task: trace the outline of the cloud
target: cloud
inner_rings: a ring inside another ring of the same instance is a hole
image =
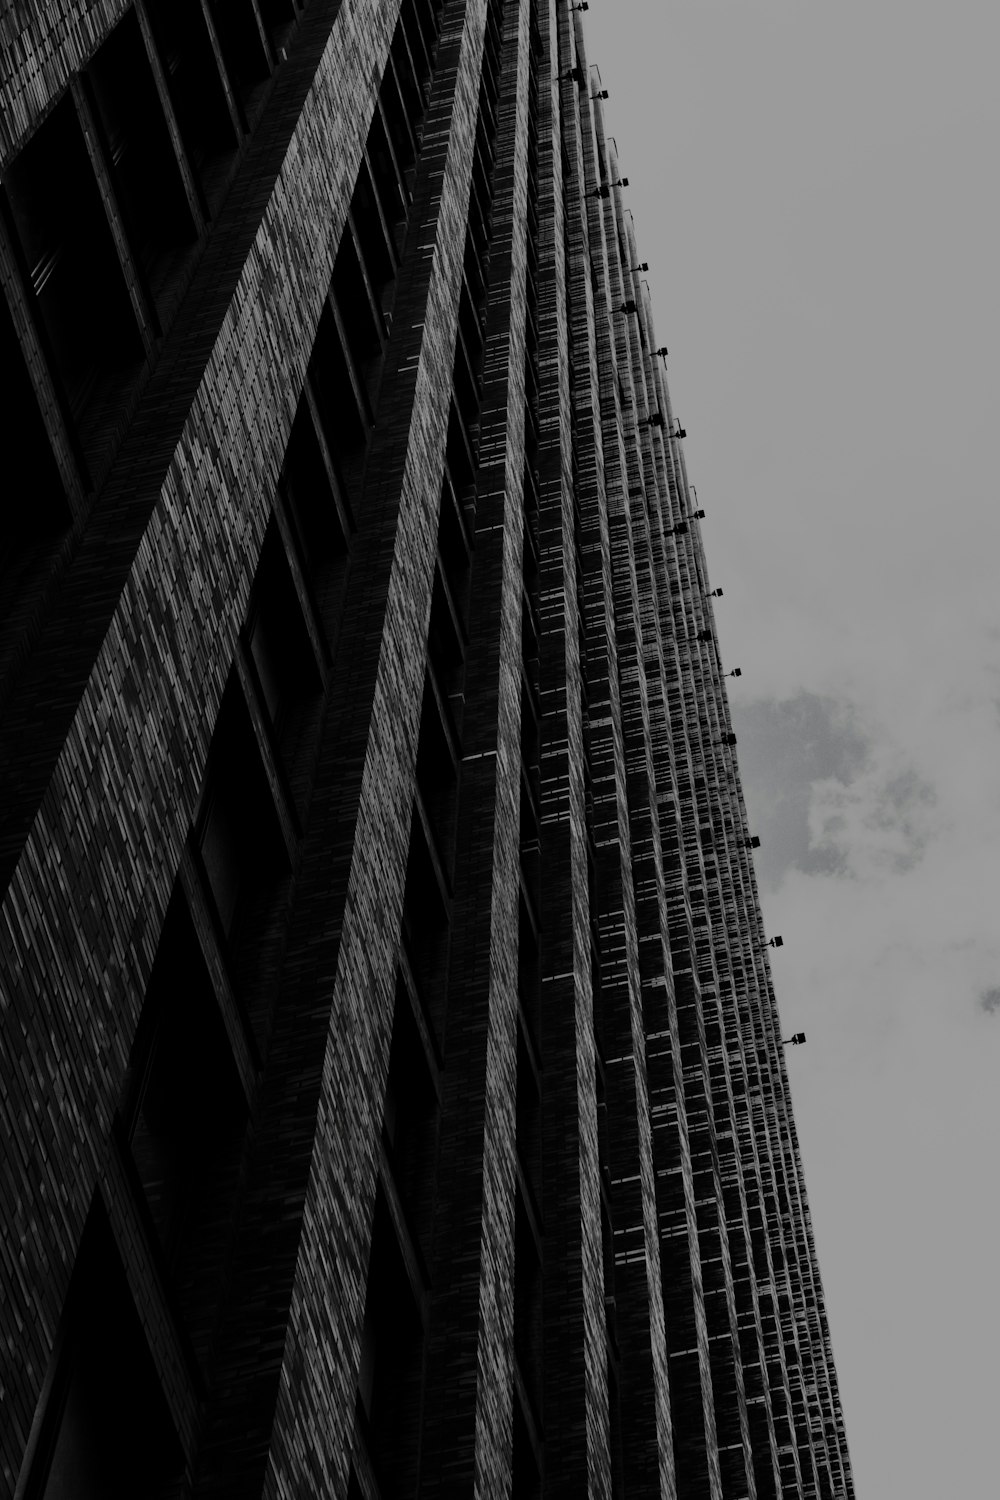
[[[815,994],[827,994],[832,976],[839,976],[841,991],[867,996],[870,1013],[891,1014],[909,995],[911,1004],[931,986],[941,1006],[962,991],[974,998],[995,981],[1000,952],[994,907],[1000,869],[1000,796],[985,797],[980,749],[971,761],[966,744],[978,744],[982,704],[951,704],[946,732],[911,734],[857,701],[801,691],[733,706],[751,826],[763,841],[756,862],[769,927],[777,926],[794,942],[794,921],[812,958],[812,972],[800,976]],[[876,970],[894,974],[891,992],[870,993]]]
[[[902,875],[920,863],[936,830],[937,796],[932,786],[891,746],[870,742],[862,770],[847,781],[833,776],[811,783],[809,807],[809,852],[801,867],[813,873],[839,873],[857,879],[883,871]]]
[[[777,890],[789,871],[860,879],[907,871],[919,864],[938,828],[940,816],[935,788],[904,750],[887,736],[884,727],[847,700],[801,691],[783,699],[760,699],[733,709],[740,746],[740,761],[746,785],[752,786],[755,827],[762,840],[757,873],[765,888]]]
[[[739,758],[745,786],[753,786],[752,823],[763,844],[756,858],[758,879],[766,888],[775,889],[790,868],[828,872],[837,870],[841,855],[829,839],[823,846],[816,844],[811,826],[811,806],[814,785],[850,785],[865,765],[870,749],[870,737],[849,705],[828,696],[802,691],[781,699],[768,698],[733,705],[733,716],[739,743]]]
[[[982,1010],[988,1014],[994,1014],[1000,1011],[1000,986],[993,986],[980,992],[979,1003]]]

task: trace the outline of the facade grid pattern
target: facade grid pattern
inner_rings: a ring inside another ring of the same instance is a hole
[[[759,905],[701,533],[617,160],[577,6],[545,0],[29,0],[4,12],[0,338],[16,470],[34,474],[33,499],[9,500],[0,560],[0,1105],[7,1151],[0,1167],[0,1472],[18,1500],[128,1493],[149,1497],[660,1496],[665,1500],[853,1500],[854,1490]]]

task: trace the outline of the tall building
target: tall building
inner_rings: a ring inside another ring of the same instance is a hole
[[[21,1497],[652,1497],[852,1497],[853,1491],[698,523],[597,76],[585,60],[579,5],[529,0],[27,0],[3,8],[1,331],[7,423],[0,629],[0,922],[2,1169],[0,1438],[5,1493]]]

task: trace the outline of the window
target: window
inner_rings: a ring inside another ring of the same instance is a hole
[[[270,725],[283,770],[301,811],[305,793],[300,766],[312,738],[308,732],[318,718],[320,683],[317,661],[277,526],[272,520],[265,538],[247,624],[246,639],[261,702]]]
[[[131,1059],[122,1112],[132,1155],[172,1283],[174,1296],[200,1358],[206,1360],[217,1303],[217,1272],[228,1242],[247,1116],[246,1103],[227,1035],[189,915],[180,896],[175,896],[165,923]]]
[[[211,45],[199,0],[147,0],[154,36],[187,154],[212,213],[218,205],[238,138]]]
[[[271,792],[261,761],[249,715],[235,683],[230,680],[214,737],[198,836],[201,859],[220,924],[234,954],[244,933],[251,932],[262,906],[269,906],[288,864]]]
[[[6,376],[4,396],[5,434],[11,459],[3,512],[0,516],[0,596],[3,600],[2,613],[15,600],[17,565],[27,565],[26,553],[34,542],[49,543],[69,524],[69,513],[62,482],[6,302],[0,295],[0,365]],[[21,475],[20,483],[12,476]]]
[[[183,1455],[103,1209],[95,1204],[85,1229],[60,1332],[55,1374],[27,1491],[28,1500],[141,1500],[178,1493],[184,1472]]]
[[[196,231],[155,87],[152,72],[135,13],[129,12],[98,52],[89,71],[96,112],[104,133],[107,156],[117,196],[137,258],[145,273],[162,319],[166,309],[172,275],[177,269],[186,247],[195,243]]]
[[[6,175],[7,194],[41,328],[70,409],[92,451],[101,444],[108,420],[121,404],[123,390],[137,371],[144,353],[136,319],[72,100],[66,96],[17,158]]]

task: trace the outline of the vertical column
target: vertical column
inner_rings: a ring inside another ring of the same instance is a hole
[[[601,188],[596,171],[589,77],[579,27],[574,26],[573,51],[567,50],[563,76],[564,146],[573,176],[567,219],[572,374],[587,657],[588,714],[596,848],[597,926],[608,1123],[610,1208],[614,1230],[613,1324],[620,1328],[618,1465],[625,1493],[673,1493],[671,1423],[667,1392],[662,1292],[642,1005],[639,936],[630,823],[625,713],[618,649],[619,620],[616,608],[611,506],[607,474],[618,475],[618,454],[607,455],[601,423],[602,383],[599,360],[607,307],[600,214],[593,211]]]
[[[722,1179],[728,1241],[732,1251],[740,1343],[754,1395],[749,1410],[755,1477],[760,1493],[820,1494],[831,1481],[826,1465],[838,1462],[843,1485],[850,1484],[845,1460],[827,1458],[820,1413],[833,1388],[817,1367],[809,1321],[810,1286],[804,1198],[795,1204],[788,1171],[791,1151],[798,1172],[790,1114],[781,1121],[777,1077],[780,1043],[763,951],[763,937],[749,862],[744,851],[746,822],[728,737],[731,733],[707,594],[707,573],[665,381],[655,373],[670,509],[665,536],[673,536],[678,576],[675,617],[680,673],[675,699],[677,713],[688,723],[688,763],[680,780],[682,799],[696,815],[698,832],[686,840],[685,881],[697,925],[707,930],[692,947],[708,1043],[709,1075],[716,1083],[713,1105],[717,1145],[730,1163]],[[738,1156],[726,1144],[731,1129],[738,1143]],[[688,708],[701,706],[697,727]]]
[[[768,1020],[771,1002],[762,926],[757,909],[741,920],[742,903],[737,903],[727,934],[730,956],[742,929],[751,979],[748,1012],[749,1028],[758,1041],[749,1076],[754,1118],[744,1134],[743,1157],[749,1178],[748,1219],[752,1222],[754,1198],[753,1161],[756,1152],[764,1153],[770,1184],[764,1184],[762,1233],[758,1233],[754,1251],[768,1383],[781,1492],[790,1495],[819,1494],[816,1461],[806,1416],[812,1354],[805,1340],[798,1338],[794,1308],[800,1304],[796,1286],[800,1232],[791,1212],[785,1179],[788,1138],[778,1119],[774,1102],[773,1082],[761,1078],[761,1064],[766,1072],[777,1067],[780,1041],[774,1020]],[[695,692],[706,707],[699,755],[705,787],[711,786],[711,805],[721,809],[738,777],[728,739],[731,729],[724,698],[710,614],[706,603],[707,577],[698,529],[693,527],[688,541],[678,554],[686,593],[692,604],[693,645],[691,663]],[[681,494],[687,492],[682,452],[676,453],[676,471]],[[718,865],[713,866],[706,881],[706,895],[711,903]],[[741,808],[740,829],[746,828]]]
[[[775,1334],[771,1295],[776,1273],[766,1236],[755,1235],[759,1218],[761,1157],[770,1146],[749,1119],[749,1100],[756,1075],[756,1054],[749,1061],[743,1036],[753,1034],[749,1014],[734,1002],[741,972],[744,923],[731,872],[747,859],[744,813],[734,817],[730,798],[737,779],[727,736],[731,730],[707,593],[708,583],[696,517],[691,512],[683,479],[683,458],[678,456],[676,471],[680,479],[686,540],[678,545],[678,563],[692,610],[689,657],[694,693],[703,707],[698,732],[698,753],[705,780],[701,819],[706,856],[703,865],[704,913],[712,938],[711,986],[704,992],[713,1038],[712,1066],[724,1083],[727,1100],[719,1158],[725,1162],[724,1196],[737,1296],[737,1314],[756,1483],[760,1496],[777,1494],[782,1484],[776,1409],[767,1373],[767,1340]],[[786,1380],[777,1404],[786,1411],[788,1400]],[[789,1470],[792,1484],[802,1484],[796,1463]]]
[[[238,1424],[249,1410],[267,1412],[276,1386],[277,1405],[266,1435],[265,1495],[298,1495],[323,1487],[342,1494],[347,1485],[388,1058],[446,438],[485,20],[485,2],[454,0],[445,8],[380,398],[357,507],[357,529],[291,928],[242,1235],[243,1257],[235,1267],[228,1351],[229,1402],[212,1426],[201,1454],[202,1493],[224,1491],[249,1462],[239,1443]],[[274,1268],[261,1282],[262,1254]]]
[[[733,1142],[732,1089],[719,1028],[716,963],[725,959],[727,936],[724,926],[710,927],[706,885],[711,882],[716,855],[705,830],[712,798],[710,763],[714,754],[698,667],[698,649],[707,650],[698,633],[687,629],[678,645],[690,678],[698,713],[685,713],[672,727],[676,739],[681,729],[693,762],[694,805],[690,808],[692,856],[688,860],[691,925],[685,952],[691,958],[690,973],[678,974],[678,995],[686,1002],[682,1011],[694,1024],[687,1051],[690,1087],[686,1095],[690,1122],[697,1118],[703,1144],[698,1218],[699,1252],[707,1316],[718,1451],[723,1494],[741,1496],[754,1490],[740,1343],[734,1269],[745,1240],[740,1221],[742,1186]],[[650,412],[645,381],[643,311],[628,269],[634,264],[634,247],[616,189],[606,211],[609,219],[614,205],[614,234],[608,234],[618,358],[618,387],[626,409],[624,421],[635,435],[641,423],[644,447],[659,439],[660,428],[649,419],[659,415],[655,400]],[[643,611],[649,723],[656,722],[659,742],[664,711],[663,662],[655,603],[647,586]],[[644,579],[654,538],[645,504],[644,463],[641,451],[630,455],[630,500],[636,570]],[[704,626],[704,586],[682,575],[679,590],[698,625]],[[607,180],[617,182],[620,171],[612,142],[602,146],[607,154]],[[655,496],[657,476],[650,463],[646,472]],[[727,1189],[736,1216],[726,1219]],[[665,786],[677,789],[671,772]],[[658,828],[651,842],[659,848]],[[629,263],[619,268],[619,255]]]
[[[525,246],[529,0],[509,0],[503,11],[503,39],[476,505],[476,540],[473,567],[447,1023],[438,1205],[435,1227],[430,1362],[421,1472],[421,1495],[493,1495],[507,1491],[513,1439],[514,1246],[519,858],[521,646],[525,364]]]
[[[585,784],[580,609],[577,578],[568,329],[560,74],[569,68],[564,50],[570,31],[564,8],[549,0],[538,7],[542,51],[539,85],[540,268],[539,273],[540,444],[539,451],[541,671],[542,726],[541,769],[542,861],[542,1059],[544,1074],[544,1167],[546,1187],[544,1399],[548,1493],[565,1492],[596,1498],[611,1495],[607,1361],[599,1159]]]

